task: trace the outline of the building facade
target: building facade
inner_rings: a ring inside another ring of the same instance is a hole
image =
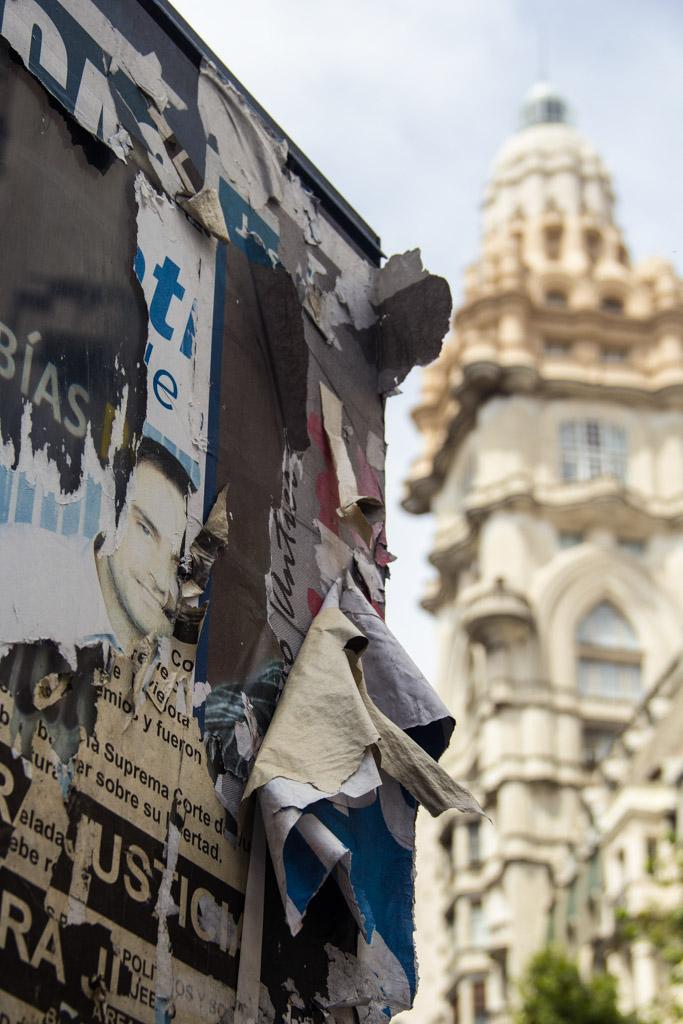
[[[422,985],[411,1019],[422,1024],[508,1022],[518,979],[532,953],[551,937],[575,949],[585,970],[606,963],[618,975],[623,1006],[645,1006],[657,990],[658,966],[646,945],[619,954],[612,944],[617,906],[640,909],[654,888],[648,864],[676,820],[683,706],[679,693],[683,608],[683,287],[672,266],[661,259],[634,265],[614,216],[613,186],[599,155],[570,122],[566,102],[548,84],[538,84],[522,107],[521,127],[502,147],[485,193],[481,256],[466,272],[464,296],[439,359],[425,371],[422,398],[413,416],[423,436],[423,455],[412,468],[404,504],[410,512],[435,514],[436,534],[430,559],[438,574],[423,603],[436,615],[441,655],[437,686],[459,722],[446,766],[475,790],[490,820],[423,821],[418,867],[418,928]]]

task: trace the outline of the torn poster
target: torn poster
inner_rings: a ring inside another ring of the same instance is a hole
[[[362,495],[358,493],[358,486],[343,436],[342,404],[321,380],[320,388],[323,422],[333,461],[339,489],[340,503],[337,513],[342,519],[347,519],[364,542],[369,547],[373,537],[372,523],[377,521],[383,507],[382,502],[373,495]]]
[[[363,1019],[410,1004],[415,982],[411,927],[414,797],[438,809],[448,788],[428,757],[442,750],[453,724],[382,624],[388,554],[384,518],[384,396],[412,363],[431,358],[443,335],[448,286],[424,272],[415,253],[390,261],[382,271],[379,239],[211,54],[162,3],[133,0],[0,0],[0,112],[3,121],[0,215],[11,252],[0,279],[0,885],[0,1006],[9,1021],[81,1020],[321,1022],[356,1009]],[[281,723],[298,700],[304,639],[314,656],[321,719],[337,761],[304,777],[279,775]],[[346,676],[334,678],[315,639],[328,617],[366,649],[344,658]],[[391,900],[381,899],[380,847],[396,871]],[[324,713],[338,699],[356,725],[353,735]],[[257,787],[262,815],[244,797]]]
[[[378,983],[367,998],[377,1014],[391,1014],[410,1007],[417,983],[413,944],[413,833],[417,799],[435,815],[450,807],[472,813],[482,813],[475,799],[449,777],[407,732],[416,728],[432,741],[439,730],[443,739],[434,751],[437,758],[442,753],[453,725],[448,712],[417,670],[411,675],[395,671],[408,658],[350,578],[333,588],[308,632],[251,773],[244,797],[257,791],[274,869],[291,933],[300,932],[309,904],[327,878],[333,875],[361,932],[358,958]],[[368,663],[373,690],[401,726],[379,709],[369,694],[364,675],[364,651],[376,647]],[[340,610],[346,602],[370,626],[371,641]]]

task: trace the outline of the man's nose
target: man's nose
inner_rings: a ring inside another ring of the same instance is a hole
[[[149,565],[149,570],[154,586],[164,599],[168,597],[173,587],[175,580],[175,565],[170,544],[162,541],[157,546],[154,556]]]

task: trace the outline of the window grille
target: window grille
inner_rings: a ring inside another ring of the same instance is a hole
[[[626,478],[628,450],[626,433],[624,429],[616,425],[595,420],[564,421],[560,427],[561,469],[562,478],[566,481],[577,481],[588,480],[603,476],[612,476],[623,482]]]
[[[579,662],[579,691],[584,696],[594,696],[614,700],[637,700],[641,693],[640,664],[622,663],[600,659],[581,658]]]
[[[578,662],[578,689],[582,696],[613,700],[638,700],[641,694],[641,659],[638,639],[626,619],[608,602],[600,602],[579,624],[576,634]]]

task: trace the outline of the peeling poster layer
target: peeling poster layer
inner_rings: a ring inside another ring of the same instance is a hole
[[[412,1003],[417,977],[412,936],[414,818],[418,799],[436,813],[448,806],[477,811],[470,799],[436,764],[454,724],[384,624],[384,588],[390,560],[384,521],[384,400],[413,365],[436,356],[451,311],[447,285],[423,271],[418,251],[393,258],[379,271],[379,241],[207,52],[170,26],[160,5],[129,0],[0,0],[0,219],[10,247],[0,279],[0,879],[0,1017],[25,1024],[49,1021],[185,1022],[380,1021]]]

